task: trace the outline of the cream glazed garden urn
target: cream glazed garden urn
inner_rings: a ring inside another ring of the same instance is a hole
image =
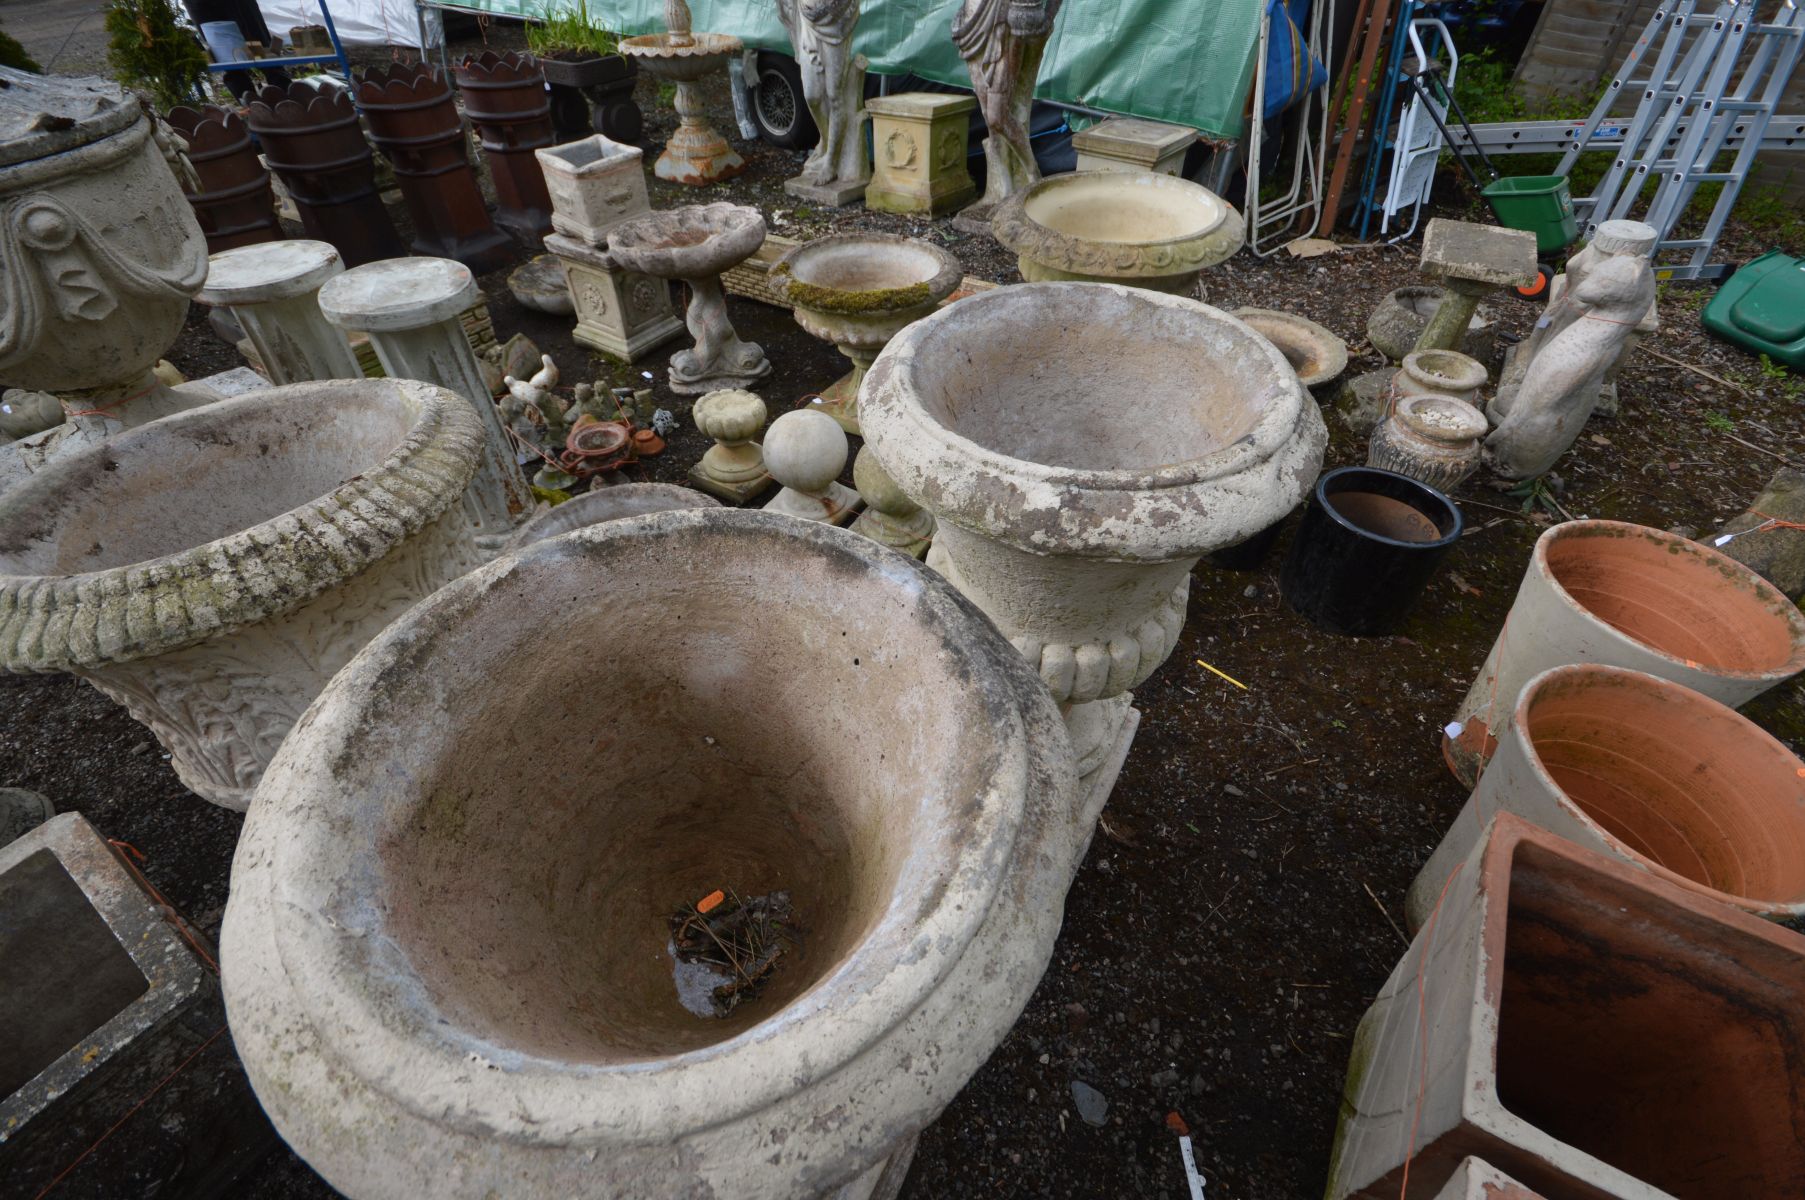
[[[243,811],[275,750],[321,688],[367,640],[413,603],[479,562],[461,499],[483,450],[483,429],[468,402],[451,391],[416,382],[361,380],[302,383],[252,392],[117,433],[104,444],[62,454],[0,498],[0,667],[12,672],[69,672],[92,683],[152,729],[185,786],[211,802]]]
[[[1201,555],[1242,541],[1278,521],[1301,501],[1317,477],[1328,435],[1318,409],[1280,351],[1241,321],[1199,302],[1113,284],[1047,283],[1009,287],[968,297],[906,328],[879,354],[860,395],[866,442],[902,491],[933,514],[938,528],[927,561],[976,602],[1036,667],[1065,713],[1083,774],[1107,794],[1137,722],[1129,696],[1173,651],[1183,624],[1190,572]]]
[[[1078,809],[1069,741],[1043,685],[985,617],[930,570],[870,540],[825,524],[720,507],[614,520],[530,545],[446,587],[389,628],[331,683],[266,775],[240,840],[222,938],[223,983],[232,1035],[260,1100],[286,1142],[351,1200],[622,1197],[859,1200],[896,1195],[918,1132],[933,1120],[1004,1037],[1043,973],[1095,814]],[[673,950],[672,918],[723,888],[742,898],[785,893],[804,933],[756,995],[721,1016],[688,993]],[[561,622],[561,653],[542,653],[547,622]],[[592,703],[594,680],[609,681],[609,703]]]

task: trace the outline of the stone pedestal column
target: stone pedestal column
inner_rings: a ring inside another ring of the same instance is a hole
[[[865,106],[873,122],[874,161],[872,179],[865,193],[866,207],[886,212],[939,214],[959,208],[977,192],[967,166],[969,113],[978,106],[973,97],[927,93],[906,93],[868,99]]]
[[[331,279],[319,292],[319,306],[328,320],[344,329],[367,333],[389,378],[422,380],[449,388],[469,399],[485,426],[486,451],[466,497],[483,543],[508,536],[533,507],[531,492],[459,318],[481,295],[469,268],[450,259],[422,257],[387,260],[357,268]]]
[[[330,379],[356,379],[364,377],[344,331],[326,320],[319,309],[318,294],[322,285],[345,270],[337,250],[325,242],[300,239],[253,244],[212,255],[207,280],[195,298],[204,304],[229,307],[257,352],[265,371],[276,385]]]
[[[1195,130],[1167,123],[1128,117],[1111,117],[1073,136],[1072,142],[1077,155],[1077,170],[1144,171],[1181,176],[1185,155],[1198,136]]]

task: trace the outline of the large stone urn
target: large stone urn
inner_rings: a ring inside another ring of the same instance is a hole
[[[217,399],[210,392],[173,390],[157,381],[151,368],[180,332],[192,297],[208,271],[207,243],[179,184],[153,138],[151,124],[137,98],[102,80],[46,77],[0,67],[0,376],[8,385],[57,393],[70,415],[95,429],[136,425]]]
[[[1076,809],[1069,743],[1043,686],[980,612],[915,562],[843,529],[719,507],[626,518],[533,544],[449,585],[387,630],[329,686],[266,776],[239,843],[220,954],[232,1036],[263,1106],[288,1144],[349,1198],[609,1197],[863,1200],[896,1195],[917,1133],[947,1104],[1008,1031],[1044,970],[1093,815]],[[709,911],[716,891],[743,900],[781,895],[805,932],[752,997],[721,1016],[675,952],[672,918]]]
[[[1036,667],[1065,711],[1083,771],[1106,793],[1135,729],[1128,694],[1171,654],[1183,622],[1191,568],[1206,552],[1239,543],[1280,520],[1306,496],[1320,469],[1327,433],[1319,412],[1281,352],[1244,323],[1201,303],[1116,284],[1027,284],[973,295],[902,330],[879,355],[860,394],[863,433],[885,471],[938,521],[928,561],[977,603]]]
[[[279,744],[320,689],[368,639],[409,606],[479,561],[460,500],[483,451],[483,428],[463,397],[425,383],[333,380],[260,390],[117,434],[104,445],[67,453],[0,498],[0,667],[11,672],[73,672],[116,700],[157,735],[184,784],[209,801],[242,810]]]

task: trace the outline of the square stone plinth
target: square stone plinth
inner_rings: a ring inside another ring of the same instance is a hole
[[[692,485],[728,503],[741,506],[760,495],[774,485],[775,481],[768,471],[748,480],[735,483],[717,479],[705,473],[700,462],[690,466],[688,476]]]
[[[662,279],[608,267],[599,252],[576,240],[556,233],[545,237],[545,247],[563,262],[576,316],[572,339],[629,363],[636,361],[651,349],[685,332],[684,322],[676,315],[668,284]]]
[[[1139,118],[1111,117],[1073,136],[1078,170],[1148,171],[1173,175],[1181,174],[1185,155],[1198,136],[1194,129]]]
[[[553,204],[552,225],[558,234],[592,246],[603,246],[606,232],[622,220],[650,211],[641,150],[598,135],[535,151]]]
[[[864,195],[868,208],[897,213],[938,214],[956,210],[976,195],[976,186],[967,167],[969,114],[977,107],[975,97],[927,93],[907,93],[869,99],[865,105],[873,123],[873,177]]]
[[[1434,217],[1426,228],[1421,255],[1421,267],[1425,274],[1446,281],[1462,281],[1482,285],[1522,287],[1532,284],[1537,277],[1536,238],[1532,232]]]
[[[217,977],[204,956],[212,952],[177,925],[159,899],[149,895],[111,845],[80,815],[67,812],[0,848],[0,1178],[5,1195],[36,1196],[54,1182],[71,1196],[136,1196],[150,1179],[163,1196],[229,1195],[226,1185],[275,1142],[231,1049]]]

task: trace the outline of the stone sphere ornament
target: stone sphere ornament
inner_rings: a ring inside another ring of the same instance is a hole
[[[766,467],[783,489],[765,505],[765,509],[808,520],[842,524],[849,520],[862,504],[857,493],[836,481],[846,464],[849,452],[846,434],[832,418],[815,409],[799,409],[779,415],[766,435],[763,450]]]

